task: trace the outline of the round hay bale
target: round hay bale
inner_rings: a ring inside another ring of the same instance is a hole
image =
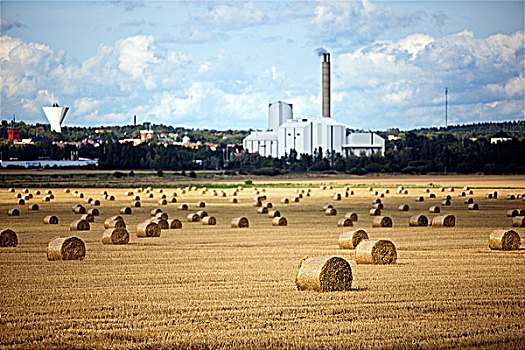
[[[104,226],[106,229],[111,228],[126,228],[126,225],[124,221],[116,219],[109,218],[104,221]]]
[[[415,201],[418,202],[422,202],[424,201],[424,197],[423,196],[420,196],[416,197]]]
[[[153,193],[149,193],[145,196],[148,198],[154,198],[154,197]]]
[[[57,216],[53,215],[49,215],[49,216],[44,217],[43,222],[46,224],[58,224],[59,222],[59,220]]]
[[[260,214],[268,214],[268,208],[262,207],[261,207],[257,209],[257,213]]]
[[[376,209],[380,209],[380,210],[384,209],[383,203],[377,203],[373,205],[373,208]]]
[[[240,217],[232,219],[231,224],[231,228],[248,228],[249,226],[249,222],[247,218],[245,217]]]
[[[456,190],[452,187],[451,187],[449,188],[448,189],[449,192],[453,192]]]
[[[471,190],[470,190],[466,192],[466,194],[471,195],[472,195],[475,193]]]
[[[22,198],[22,194],[20,193],[18,193],[14,195],[13,198],[17,199]]]
[[[274,217],[272,221],[272,226],[287,226],[287,219],[279,216],[280,217]]]
[[[386,216],[378,216],[374,218],[372,225],[374,227],[392,227],[392,220],[390,217]]]
[[[283,204],[289,204],[289,199],[287,198],[283,198],[279,201]]]
[[[0,232],[0,247],[15,247],[18,243],[18,239],[16,234],[13,230],[9,229],[5,229]]]
[[[42,201],[44,202],[48,202],[52,199],[50,199],[49,196],[44,196],[46,197],[42,197]]]
[[[169,229],[169,224],[167,220],[160,218],[151,218],[149,221],[158,225],[158,227],[162,230]]]
[[[271,210],[273,211],[268,211],[268,217],[271,218],[279,217],[281,216],[280,212],[276,210]]]
[[[426,193],[430,193],[430,189],[426,188],[428,189],[424,189],[423,192]]]
[[[128,196],[133,196],[134,195],[133,191],[127,191],[126,194]]]
[[[169,203],[177,203],[177,199],[174,197],[172,198],[170,198]]]
[[[189,209],[188,205],[184,203],[183,203],[178,206],[178,210],[180,210],[184,211]]]
[[[443,200],[449,200],[449,201],[453,198],[449,195],[445,195],[447,196],[443,196]]]
[[[209,215],[208,214],[207,212],[203,210],[200,210],[196,212],[197,216],[198,214],[201,219]]]
[[[168,214],[163,212],[160,212],[158,213],[152,218],[157,219],[168,220]]]
[[[189,215],[188,213],[187,220],[189,222],[196,222],[200,221],[201,217],[196,213],[190,213]]]
[[[158,214],[163,212],[163,210],[159,208],[154,208],[156,209],[152,209],[150,212],[151,216],[154,217]]]
[[[233,204],[238,203],[238,199],[236,198],[232,198],[228,201],[231,203],[235,203]]]
[[[429,221],[427,217],[425,215],[419,214],[417,215],[411,216],[409,220],[409,226],[418,227],[424,226],[428,226]]]
[[[325,190],[325,186],[322,185],[318,188],[321,190]]]
[[[310,290],[320,292],[345,291],[349,291],[351,288],[353,277],[351,266],[347,260],[339,257],[307,257],[301,261],[295,282],[298,290]]]
[[[111,195],[108,197],[109,202],[110,201],[115,201],[115,196]]]
[[[507,217],[514,217],[519,215],[519,211],[521,210],[518,209],[509,209],[511,210],[507,210]]]
[[[495,191],[493,193],[493,198],[496,199],[498,198],[498,193],[499,192]]]
[[[266,195],[261,195],[256,197],[255,196],[254,201],[262,201],[260,202],[267,200],[267,199]],[[302,198],[302,197],[303,196],[299,197]]]
[[[168,203],[166,199],[160,199],[158,202],[159,205],[167,205]]]
[[[394,264],[397,259],[397,254],[395,246],[391,241],[385,240],[363,240],[357,245],[355,254],[356,264]]]
[[[130,237],[129,233],[126,229],[120,228],[112,228],[104,231],[103,235],[101,240],[104,245],[121,245],[128,244],[130,239]]]
[[[199,208],[204,208],[206,207],[206,203],[202,201],[201,201],[197,203],[196,202],[196,207]]]
[[[462,192],[461,191],[460,196],[465,197],[466,196],[466,192]]]
[[[38,190],[34,190],[33,194],[34,193],[36,195],[40,195],[41,193],[42,192]]]
[[[322,210],[325,211],[328,209],[334,208],[334,206],[330,204],[326,204],[324,205]]]
[[[161,233],[161,229],[158,224],[151,222],[144,222],[138,224],[136,234],[138,238],[153,237],[160,237]]]
[[[520,237],[518,233],[512,230],[497,229],[491,232],[489,236],[489,248],[493,250],[506,250],[504,251],[513,250],[518,250],[520,246]]]
[[[512,222],[512,226],[515,227],[525,227],[525,216],[515,216],[517,217],[513,217]]]
[[[485,198],[488,199],[492,199],[493,198],[493,194],[491,193],[487,193],[489,194],[485,194]]]
[[[356,229],[358,230],[344,232],[340,234],[338,244],[341,249],[355,249],[359,243],[363,240],[367,240],[369,239],[368,235],[366,231],[362,229]]]
[[[439,190],[437,191],[441,192],[444,192],[445,190],[445,189],[441,187],[437,189]]]
[[[347,212],[344,217],[347,219],[349,219],[353,221],[354,222],[358,221],[358,214],[354,212]]]
[[[65,237],[63,238],[57,237],[51,240],[48,245],[47,250],[47,258],[49,261],[64,260],[77,260],[84,259],[86,251],[84,242],[80,239],[72,236],[73,237]]]
[[[212,216],[206,216],[202,218],[202,224],[205,225],[216,225],[216,218]]]
[[[370,210],[369,213],[370,216],[377,216],[381,215],[381,211],[380,209],[376,209],[374,208]]]
[[[429,208],[429,212],[432,213],[440,213],[440,207],[438,206],[432,206]]]
[[[253,207],[262,207],[262,202],[260,201],[254,201],[253,203]]]
[[[62,191],[65,193],[70,193],[70,189],[66,188]]]
[[[406,189],[402,191],[401,194],[406,195],[408,195],[408,189],[407,191]]]
[[[470,204],[474,203],[474,202],[473,198],[468,197],[470,198],[465,198],[464,203],[465,204]]]
[[[141,202],[139,201],[134,201],[131,205],[131,206],[136,208],[141,207]]]
[[[381,199],[379,198],[375,199],[372,203],[373,204],[377,204],[382,203]]]
[[[52,190],[46,190],[45,193],[46,194],[50,195],[53,194]]]
[[[26,201],[27,201],[31,199],[32,199],[32,195],[27,195],[22,198]]]
[[[266,202],[264,203],[263,203],[262,207],[269,209],[273,208],[273,204],[270,202]]]
[[[79,198],[84,198],[84,193],[78,193],[77,196]]]
[[[340,227],[349,227],[353,226],[352,220],[347,218],[342,218],[338,220],[337,226]]]
[[[132,200],[136,201],[140,201],[141,200],[140,196],[137,195],[133,197]]]
[[[77,214],[85,214],[87,212],[85,207],[79,204],[73,206],[73,212]]]
[[[16,191],[14,188],[10,188],[9,187],[8,192],[12,193]]]
[[[333,199],[338,201],[342,200],[342,198],[341,194],[338,193],[333,195]]]
[[[517,216],[525,216],[525,209],[519,209],[519,215]]]
[[[368,191],[373,191],[373,188],[372,187],[368,187],[367,190]]]
[[[449,206],[451,205],[451,201],[449,200],[444,200],[440,203],[444,206]]]
[[[328,216],[333,216],[337,215],[337,210],[334,208],[330,208],[325,210],[325,215]]]
[[[87,214],[89,214],[93,216],[99,216],[100,214],[99,210],[96,208],[92,208],[87,211]]]
[[[431,193],[427,195],[427,198],[432,199],[436,198],[436,195],[432,193]]]
[[[294,197],[291,201],[295,203],[296,203],[300,202],[300,198],[298,197]]]
[[[180,220],[176,219],[171,219],[173,220],[167,220],[169,227],[169,229],[182,229],[182,222]]]
[[[454,227],[455,225],[455,216],[453,215],[448,214],[448,215],[437,216],[432,219],[431,225],[434,227]]]
[[[100,206],[101,204],[100,200],[94,200],[92,203],[92,205],[96,206]]]
[[[120,214],[127,215],[131,215],[132,213],[132,211],[131,207],[122,207],[120,210]]]
[[[108,195],[108,192],[105,190],[104,190],[100,192],[101,196]]]
[[[86,220],[80,219],[78,220],[74,220],[70,225],[70,231],[89,231],[90,229],[90,225],[88,221]]]
[[[80,220],[85,220],[90,223],[94,222],[94,216],[90,214],[86,214],[88,213],[84,214],[80,217]]]
[[[16,208],[12,208],[14,209],[9,209],[7,213],[8,213],[8,216],[20,216],[20,210]]]
[[[471,203],[473,204],[469,204],[468,207],[469,210],[479,210],[479,205],[476,203]]]
[[[85,203],[90,204],[92,204],[94,200],[93,198],[86,198],[85,201]]]
[[[25,200],[23,199],[19,199],[17,202],[18,205],[25,205]]]
[[[167,199],[167,198],[166,194],[161,194],[161,196],[160,194],[158,198],[161,199]]]
[[[398,207],[398,211],[409,211],[409,205],[407,204],[402,204]]]

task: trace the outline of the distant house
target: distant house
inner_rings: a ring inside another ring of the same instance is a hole
[[[503,131],[499,131],[498,133],[494,134],[491,138],[491,144],[495,144],[499,142],[504,142],[513,140],[512,139],[512,137],[510,135]]]

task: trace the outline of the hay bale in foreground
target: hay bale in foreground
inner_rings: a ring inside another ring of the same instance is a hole
[[[232,198],[228,201],[231,203],[235,203],[233,204],[238,203],[238,199],[234,197],[235,198]]]
[[[254,201],[253,203],[253,207],[262,207],[262,202],[260,201]]]
[[[436,195],[432,193],[431,193],[427,195],[427,198],[432,199],[436,198]]]
[[[397,259],[397,254],[395,246],[391,241],[385,240],[364,240],[359,243],[356,248],[355,257],[357,264],[394,264]]]
[[[268,211],[268,218],[272,218],[279,217],[281,216],[280,212],[276,210],[271,210],[273,211]]]
[[[168,203],[169,202],[165,199],[160,199],[158,202],[159,205],[167,205]]]
[[[28,206],[28,209],[34,211],[38,211],[39,209],[39,208],[38,204],[32,204]]]
[[[16,208],[12,208],[14,209],[9,209],[7,213],[8,213],[8,216],[20,216],[20,210]]]
[[[94,222],[94,216],[90,214],[86,214],[88,213],[84,214],[80,217],[80,220],[85,220],[90,223]]]
[[[245,217],[240,217],[232,219],[231,224],[231,228],[248,228],[249,226],[249,222],[247,218]]]
[[[156,223],[150,222],[144,222],[138,224],[136,234],[138,238],[153,237],[160,237],[161,233],[161,229]]]
[[[329,204],[325,204],[325,206],[324,204],[322,210],[325,211],[328,209],[334,208],[333,205]]]
[[[469,204],[468,207],[469,210],[479,210],[479,207],[477,203],[471,203],[473,204]]]
[[[450,214],[448,215],[437,216],[432,219],[431,225],[434,227],[454,227],[455,225],[455,216]]]
[[[289,199],[287,198],[283,198],[279,201],[283,204],[289,204]]]
[[[384,209],[384,207],[383,203],[377,203],[373,205],[374,210],[375,209],[379,209],[380,210]]]
[[[419,214],[420,215],[415,215],[409,218],[409,226],[416,227],[421,227],[428,226],[429,221],[427,217],[425,215]]]
[[[298,290],[310,290],[320,292],[343,291],[350,291],[353,278],[351,266],[348,261],[340,257],[307,257],[301,261],[295,282]]]
[[[465,197],[464,204],[470,204],[474,203],[474,202],[473,198],[469,197],[470,198],[466,198]]]
[[[208,214],[207,212],[203,210],[200,210],[196,212],[199,216],[201,219],[209,215]]]
[[[363,240],[367,240],[369,239],[368,235],[366,231],[362,229],[356,229],[358,230],[344,232],[340,234],[338,244],[341,249],[355,249],[359,243]]]
[[[350,212],[346,213],[344,217],[353,221],[353,222],[358,221],[358,214],[354,212]]]
[[[103,235],[101,240],[103,244],[108,245],[121,245],[128,244],[130,239],[130,237],[129,233],[126,229],[120,228],[111,228],[113,229],[108,229],[104,231]]]
[[[168,221],[161,218],[153,218],[149,219],[149,222],[157,224],[160,229],[162,230],[169,229],[169,225]]]
[[[409,211],[409,205],[407,204],[402,204],[398,207],[398,211]]]
[[[120,214],[126,215],[130,215],[132,214],[132,210],[131,207],[124,207],[120,209]]]
[[[263,203],[262,207],[269,209],[273,208],[273,204],[270,202],[266,202],[264,203]]]
[[[187,220],[189,222],[196,222],[200,221],[201,217],[198,214],[194,213],[190,213],[189,215],[188,213]]]
[[[440,207],[438,206],[432,206],[429,208],[429,212],[432,213],[440,213]]]
[[[515,227],[525,227],[525,216],[517,216],[512,219],[512,226]]]
[[[493,250],[506,250],[504,251],[513,250],[518,250],[520,246],[520,237],[518,233],[512,230],[497,229],[491,232],[489,236],[489,248]]]
[[[49,215],[49,216],[44,217],[43,222],[46,224],[58,224],[59,222],[59,220],[57,216],[53,215]]]
[[[86,208],[83,206],[79,204],[78,204],[74,206],[73,207],[73,212],[77,214],[85,214],[86,212]]]
[[[392,220],[390,217],[386,216],[378,216],[374,218],[372,225],[374,227],[392,227]]]
[[[283,217],[279,216],[280,217],[274,217],[272,221],[272,225],[275,226],[287,226],[287,219]]]
[[[184,203],[183,203],[179,205],[177,209],[180,210],[185,211],[189,209],[188,205]]]
[[[176,219],[171,219],[173,220],[167,220],[169,227],[169,229],[182,229],[182,222],[180,220]]]
[[[95,208],[91,208],[93,209],[89,209],[87,213],[88,214],[95,216],[99,216],[100,214],[99,210]]]
[[[75,260],[84,259],[86,251],[85,245],[83,241],[76,237],[73,236],[69,237],[63,237],[65,238],[57,237],[50,241],[47,248],[47,258],[49,261],[64,260]]]
[[[353,226],[353,223],[351,219],[346,218],[342,218],[338,220],[337,226],[340,227],[349,227]]]
[[[150,212],[151,216],[154,217],[159,213],[162,213],[163,212],[162,209],[158,208],[154,208],[156,209],[152,209]]]
[[[25,200],[23,199],[19,199],[17,202],[18,205],[25,205]]]
[[[328,216],[333,216],[337,215],[337,210],[334,208],[330,208],[325,210],[325,215]]]
[[[264,207],[261,207],[257,209],[257,213],[260,214],[268,214],[268,208]]]
[[[520,209],[509,209],[511,210],[507,210],[507,217],[514,217],[519,215],[519,213]]]
[[[136,208],[141,207],[141,202],[139,201],[134,201],[131,205]]]
[[[202,224],[205,225],[216,225],[216,218],[212,216],[206,216],[202,218]]]
[[[1,231],[0,236],[0,247],[15,247],[18,243],[18,239],[16,234],[13,230],[9,229],[6,229]]]
[[[104,226],[106,229],[113,228],[126,228],[126,225],[122,217],[118,216],[114,216],[109,218],[104,221]]]
[[[444,206],[449,206],[451,205],[451,201],[447,199],[445,200],[444,200],[440,203]]]
[[[81,219],[79,220],[74,220],[70,225],[70,231],[89,231],[90,229],[90,225],[88,221],[86,220]]]
[[[206,203],[202,201],[201,201],[197,203],[196,202],[196,207],[199,208],[204,208],[206,207]]]
[[[422,202],[424,201],[424,197],[423,196],[420,196],[416,197],[415,201],[418,202]]]
[[[154,217],[156,219],[168,220],[168,214],[163,212],[161,212],[157,213]]]

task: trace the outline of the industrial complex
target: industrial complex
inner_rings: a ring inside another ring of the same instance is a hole
[[[354,132],[347,126],[338,122],[331,117],[330,80],[330,54],[324,51],[322,66],[322,117],[310,118],[293,118],[293,105],[280,101],[269,104],[268,117],[268,131],[254,131],[243,140],[243,148],[250,153],[257,153],[263,156],[282,157],[294,150],[299,154],[308,154],[313,155],[315,151],[320,149],[324,152],[330,153],[334,151],[345,156],[378,153],[384,154],[385,148],[385,140],[377,134],[370,132]]]

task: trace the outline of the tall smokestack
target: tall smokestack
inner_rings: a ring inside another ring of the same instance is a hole
[[[330,54],[326,52],[323,53],[322,74],[322,113],[323,117],[330,118]]]

